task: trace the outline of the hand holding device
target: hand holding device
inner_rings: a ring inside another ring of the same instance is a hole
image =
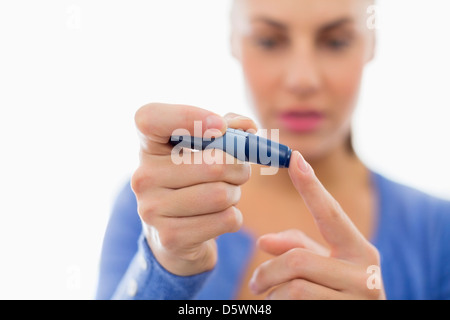
[[[242,214],[236,207],[241,195],[240,185],[244,184],[250,177],[250,164],[230,163],[231,155],[220,150],[216,152],[226,160],[221,164],[176,164],[172,161],[171,154],[173,147],[169,142],[175,129],[183,128],[192,135],[195,121],[202,121],[202,136],[208,128],[224,134],[227,127],[225,119],[207,110],[185,105],[171,105],[154,103],[144,106],[136,112],[135,120],[141,142],[140,163],[130,182],[138,203],[138,212],[142,221],[147,242],[158,262],[171,273],[182,276],[194,275],[212,269],[217,262],[217,250],[215,238],[225,233],[238,231],[242,223]],[[253,121],[248,120],[230,119],[228,124],[245,130],[257,128]],[[187,150],[186,154],[193,157],[195,153]]]

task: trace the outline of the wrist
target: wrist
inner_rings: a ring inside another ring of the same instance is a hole
[[[217,249],[215,240],[210,240],[194,248],[188,248],[178,249],[173,251],[169,250],[162,246],[153,228],[149,227],[144,234],[148,245],[158,263],[168,272],[178,276],[190,276],[195,275],[212,270],[214,268],[217,261]]]

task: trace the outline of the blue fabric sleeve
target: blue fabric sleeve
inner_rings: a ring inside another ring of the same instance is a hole
[[[205,272],[197,275],[185,277],[178,276],[170,273],[160,265],[152,253],[143,234],[139,238],[139,248],[119,286],[112,299],[155,300],[189,300],[195,298],[201,289],[211,273],[211,271]]]
[[[450,232],[450,202],[446,202],[439,211],[439,225],[436,234],[439,234],[439,238],[436,244],[436,248],[440,248],[437,259],[438,261],[437,265],[440,267],[439,276],[436,280],[436,288],[440,288],[440,290],[436,290],[439,295],[435,299],[446,300],[450,300]]]
[[[113,205],[107,226],[104,234],[100,260],[97,288],[95,298],[101,300],[106,300],[111,298],[130,264],[138,249],[138,238],[142,231],[141,221],[137,212],[137,201],[129,183],[127,183],[120,191],[117,196]]]
[[[137,202],[129,182],[119,194],[115,202],[104,237],[100,263],[96,299],[100,300],[115,299],[174,299],[185,300],[195,298],[211,272],[207,272],[189,277],[182,277],[171,274],[161,266],[153,255],[142,232],[142,225],[137,212]]]

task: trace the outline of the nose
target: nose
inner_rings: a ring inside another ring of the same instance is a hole
[[[296,95],[304,98],[314,94],[320,89],[321,83],[320,71],[319,69],[318,60],[312,46],[305,43],[297,47],[286,59],[285,80],[285,84],[288,91]]]

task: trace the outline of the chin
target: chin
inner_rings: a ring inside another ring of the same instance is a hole
[[[322,157],[326,154],[327,149],[326,145],[327,145],[326,141],[323,138],[316,134],[303,135],[295,134],[280,132],[280,143],[289,146],[292,150],[296,150],[300,152],[307,161],[313,161]]]

